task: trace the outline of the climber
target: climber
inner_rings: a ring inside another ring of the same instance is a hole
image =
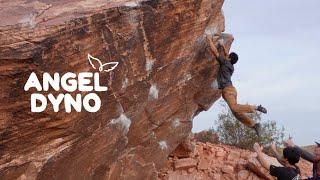
[[[284,162],[283,160],[284,166],[285,167],[278,167],[274,165],[272,165],[265,157],[267,156],[262,152],[263,148],[257,143],[254,144],[254,149],[256,152],[258,156],[258,158],[262,166],[269,171],[271,176],[277,177],[278,180],[299,180],[301,179],[300,170],[298,166],[295,165],[299,162],[301,156],[301,152],[297,148],[293,147],[288,147],[284,148],[283,152]]]
[[[296,145],[294,143],[290,137],[289,139],[284,141],[284,145],[287,147],[293,147],[298,149],[301,153],[301,157],[306,160],[312,163],[313,163],[313,177],[306,180],[320,180],[320,144],[316,142],[316,146],[314,150],[314,154],[311,153]]]
[[[253,113],[257,110],[263,113],[267,113],[267,109],[261,106],[262,105],[257,106],[247,105],[242,105],[237,103],[237,93],[236,88],[232,85],[231,77],[234,71],[234,64],[236,64],[238,60],[238,55],[233,52],[229,54],[222,40],[220,40],[218,45],[223,49],[222,56],[218,51],[212,39],[207,35],[207,40],[210,47],[211,51],[216,58],[220,65],[219,71],[217,77],[218,84],[218,88],[222,90],[222,97],[227,103],[236,118],[245,125],[249,127],[254,129],[260,138],[261,132],[261,128],[260,123],[256,123],[248,116],[244,113]]]

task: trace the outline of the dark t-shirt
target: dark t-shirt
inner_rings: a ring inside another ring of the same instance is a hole
[[[220,55],[217,59],[218,63],[219,61],[220,66],[217,77],[218,87],[219,89],[223,89],[228,86],[232,85],[231,77],[234,71],[234,67],[232,63],[228,60],[227,60],[221,56]]]
[[[279,167],[271,165],[270,168],[270,175],[277,177],[278,180],[299,180],[301,179],[300,175],[300,171],[297,169],[289,167]]]
[[[316,180],[320,180],[320,174],[319,176],[320,172],[318,172],[318,169],[320,169],[320,161],[316,162],[315,158],[314,157],[313,171],[313,176],[319,178]]]

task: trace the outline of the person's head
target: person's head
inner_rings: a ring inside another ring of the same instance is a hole
[[[234,64],[236,64],[238,60],[238,55],[235,53],[233,52],[229,54],[229,58],[231,63]]]
[[[300,150],[294,147],[287,147],[285,148],[284,148],[283,152],[283,156],[289,164],[294,165],[299,162],[301,155],[301,154]]]

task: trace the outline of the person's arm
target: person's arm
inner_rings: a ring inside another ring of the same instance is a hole
[[[301,157],[306,160],[312,163],[315,163],[316,161],[316,159],[315,155],[309,152],[294,144],[294,143],[290,137],[289,139],[284,141],[283,144],[287,147],[294,147],[298,149],[299,149],[299,150],[301,153]]]
[[[269,171],[270,170],[270,166],[271,166],[270,162],[269,162],[265,159],[265,155],[262,151],[262,147],[257,143],[254,144],[254,149],[256,152],[258,156],[258,158],[262,166]]]
[[[268,176],[261,171],[260,168],[253,163],[252,162],[248,162],[245,166],[246,169],[252,172],[260,178],[264,180],[271,180]]]
[[[226,57],[230,54],[229,53],[226,47],[225,46],[224,41],[223,43],[223,39],[220,39],[219,41],[219,45],[222,47],[224,55],[224,57]]]
[[[211,51],[216,58],[219,59],[219,53],[217,49],[210,36],[206,36],[207,41],[209,45]]]
[[[315,155],[305,150],[298,146],[294,146],[301,152],[301,157],[306,160],[312,163],[315,163],[316,162],[316,158]]]
[[[265,156],[266,156],[262,151],[262,149],[258,143],[255,143],[254,146],[254,148],[258,155],[258,158],[262,166],[269,171],[270,175],[271,175],[278,178],[285,173],[283,168],[282,167],[278,167],[272,164],[268,161],[266,160]]]
[[[271,148],[276,157],[279,162],[283,165],[285,164],[284,161],[285,163],[283,156],[281,155],[277,149],[276,145],[274,142],[271,144]]]

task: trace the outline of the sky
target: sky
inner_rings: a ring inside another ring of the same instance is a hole
[[[320,0],[267,0],[226,0],[223,8],[226,24],[226,33],[231,33],[235,38],[231,51],[237,52],[239,56],[239,60],[235,67],[235,72],[232,79],[234,84],[238,91],[238,102],[241,103],[261,104],[268,108],[268,114],[263,116],[263,119],[276,121],[279,127],[284,127],[287,135],[291,135],[296,144],[303,145],[307,145],[314,144],[314,141],[320,141],[320,57],[316,55],[320,54]],[[218,115],[222,108],[218,101],[206,112],[200,113],[193,121],[193,132],[198,132],[215,126]]]

